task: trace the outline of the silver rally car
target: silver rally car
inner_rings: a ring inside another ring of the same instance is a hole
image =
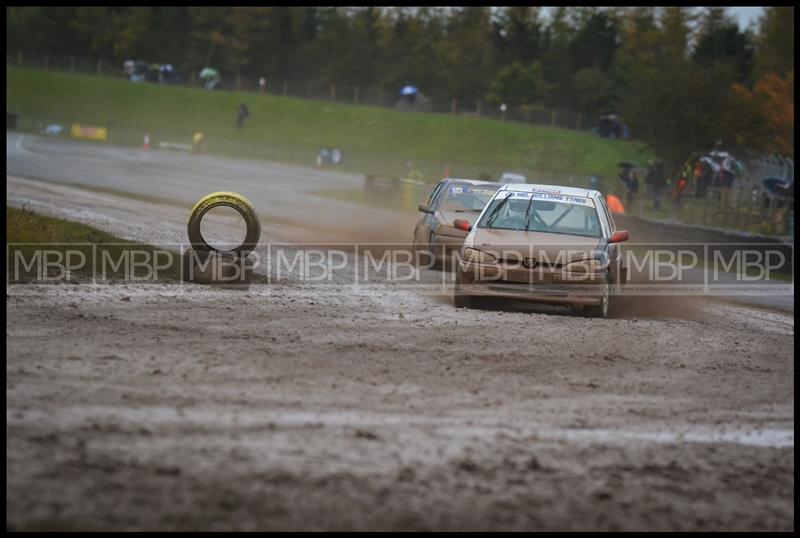
[[[497,183],[474,180],[446,178],[436,185],[426,202],[418,207],[421,215],[416,224],[413,235],[413,247],[418,253],[433,254],[436,259],[428,261],[441,261],[446,258],[453,252],[458,252],[468,232],[465,228],[457,228],[454,222],[458,219],[473,220],[477,218],[488,202],[502,185]]]
[[[598,191],[546,185],[512,184],[501,187],[474,222],[458,219],[454,223],[457,228],[468,230],[456,269],[454,300],[456,307],[469,307],[476,296],[493,296],[560,304],[581,308],[592,316],[608,317],[611,285],[622,285],[627,280],[627,269],[618,244],[629,239],[628,231],[618,231],[602,195]]]

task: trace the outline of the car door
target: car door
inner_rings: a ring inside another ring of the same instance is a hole
[[[615,283],[624,283],[626,276],[626,271],[624,270],[621,250],[618,243],[607,244],[607,252],[612,265],[612,278]],[[598,205],[598,215],[606,222],[609,232],[609,240],[617,230],[615,223],[607,206],[603,197],[601,196],[596,198]]]
[[[416,225],[414,233],[414,238],[416,243],[429,248],[429,241],[431,233],[435,228],[437,224],[437,220],[435,216],[438,202],[441,200],[447,181],[441,181],[433,190],[427,201],[427,205],[433,210],[433,213],[428,213],[420,212],[420,217]]]
[[[444,254],[448,251],[460,249],[468,232],[455,226],[454,221],[459,218],[474,223],[475,218],[479,215],[481,211],[460,211],[446,210],[446,201],[451,194],[469,193],[471,188],[470,184],[462,184],[453,182],[444,187],[437,197],[435,204],[435,224],[432,228],[431,241],[431,247]]]

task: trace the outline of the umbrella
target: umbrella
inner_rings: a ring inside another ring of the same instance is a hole
[[[789,196],[792,186],[792,182],[779,178],[771,177],[762,180],[762,183],[765,189],[771,194],[777,196]]]
[[[209,67],[203,69],[200,73],[200,78],[217,78],[219,75],[217,70]]]
[[[403,96],[416,95],[418,92],[417,88],[413,86],[406,86],[401,89],[401,95]]]
[[[627,168],[634,168],[638,167],[638,165],[634,163],[625,161],[623,161],[618,163],[618,167]]]

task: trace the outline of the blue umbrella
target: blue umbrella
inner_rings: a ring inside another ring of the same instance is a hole
[[[762,183],[765,189],[771,194],[775,196],[789,196],[792,189],[792,182],[779,178],[771,177],[762,180]]]
[[[416,95],[418,92],[417,88],[413,86],[406,86],[401,89],[401,95],[403,96]]]

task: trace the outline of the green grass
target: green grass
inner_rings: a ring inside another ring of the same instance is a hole
[[[67,282],[66,278],[59,278],[61,260],[74,266],[68,281],[82,283],[91,282],[93,274],[104,274],[107,281],[123,280],[131,275],[125,273],[125,266],[117,262],[133,250],[149,253],[150,258],[157,250],[159,264],[167,267],[158,271],[158,282],[175,282],[180,280],[181,274],[180,255],[174,252],[120,239],[112,235],[78,223],[42,215],[23,209],[7,207],[6,223],[7,261],[7,281],[14,283],[24,283],[44,281],[44,274],[37,271],[41,264],[29,265],[38,252],[53,263],[46,276],[56,281]],[[133,274],[137,278],[145,278],[150,268],[141,266],[134,268]],[[101,266],[106,268],[104,273],[96,272]],[[103,265],[103,256],[112,262]],[[82,262],[81,255],[86,256]]]
[[[311,164],[320,146],[340,147],[345,155],[342,168],[359,172],[399,176],[419,169],[427,181],[437,181],[446,165],[453,176],[476,177],[483,172],[495,177],[507,169],[527,172],[533,180],[551,183],[565,181],[569,176],[597,174],[610,179],[616,175],[616,162],[647,159],[641,146],[632,142],[605,139],[590,133],[461,116],[400,112],[384,108],[349,105],[232,91],[207,92],[190,88],[129,83],[119,79],[7,67],[7,110],[19,113],[22,122],[30,118],[53,121],[111,125],[111,142],[140,146],[144,130],[150,132],[153,144],[161,140],[188,142],[196,130],[205,133],[207,150],[211,153]],[[243,129],[235,128],[236,109],[241,102],[246,102],[252,114]]]
[[[504,170],[524,172],[531,182],[587,187],[587,175],[599,174],[601,191],[622,195],[616,164],[622,160],[644,163],[650,156],[640,143],[605,139],[590,133],[463,116],[399,112],[390,109],[231,91],[208,92],[190,88],[127,83],[124,79],[42,71],[7,66],[7,111],[20,114],[20,129],[35,130],[49,121],[110,125],[110,143],[140,147],[144,132],[150,133],[152,146],[162,140],[189,143],[194,132],[204,132],[208,153],[312,165],[321,146],[342,148],[345,162],[334,169],[403,178],[416,169],[428,183],[440,179],[446,167],[453,177],[477,178],[485,174],[496,179]],[[669,209],[670,200],[665,196],[662,210],[655,210],[649,200],[631,212],[646,217],[745,230],[765,234],[785,234],[785,224],[765,218],[754,208],[747,215],[703,214],[702,201],[687,198],[685,206],[676,214]],[[247,102],[252,115],[242,130],[235,127],[235,113],[240,102]],[[325,192],[320,194],[360,203],[359,194]]]

